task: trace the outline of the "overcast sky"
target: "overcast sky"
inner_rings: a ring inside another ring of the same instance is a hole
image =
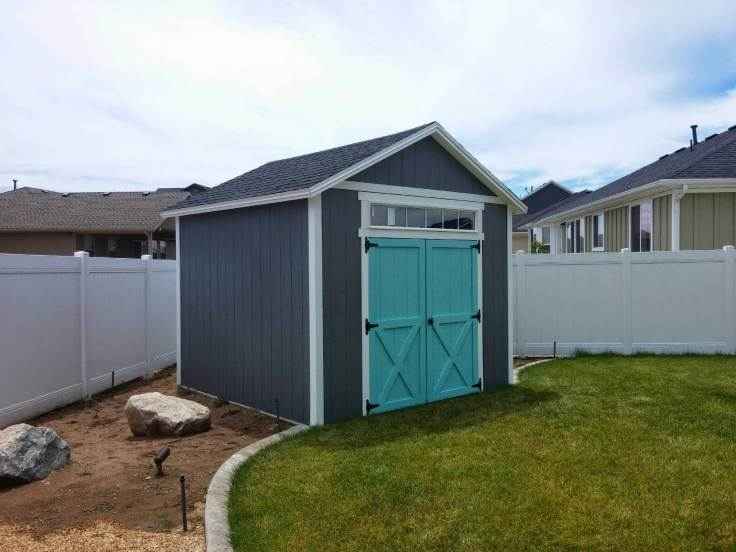
[[[198,182],[212,186],[271,160],[374,137],[437,120],[520,195],[525,188],[553,178],[574,188],[596,187],[688,143],[690,123],[699,123],[701,138],[736,123],[736,1],[674,2],[561,2],[484,1],[475,3],[441,2],[212,2],[35,2],[0,2],[0,115],[0,188],[16,178],[24,185],[67,191],[152,189]]]

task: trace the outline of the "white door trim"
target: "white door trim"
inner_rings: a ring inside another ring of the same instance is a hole
[[[458,192],[431,189],[396,186],[372,183],[353,181],[345,181],[335,186],[336,189],[350,190],[355,191],[372,193],[418,197],[444,199],[473,202],[478,203],[504,204],[505,203],[496,196],[490,196]]]

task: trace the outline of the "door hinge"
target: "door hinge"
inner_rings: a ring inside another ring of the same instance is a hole
[[[434,325],[434,318],[430,317],[427,321],[429,325]]]
[[[365,330],[366,336],[370,331],[370,330],[379,326],[377,323],[372,323],[367,319],[365,319]]]
[[[371,403],[369,399],[366,399],[366,413],[368,414],[374,409],[380,407],[380,404],[372,403]]]
[[[470,386],[478,389],[482,391],[482,379],[479,378],[478,382],[477,383]]]
[[[367,238],[365,238],[364,243],[364,249],[367,254],[371,247],[378,247],[378,243],[372,242]]]
[[[471,248],[476,249],[480,255],[481,249],[481,243],[479,239],[475,244],[471,246]]]
[[[480,324],[481,320],[481,311],[479,308],[476,314],[471,316],[471,318],[476,319]]]

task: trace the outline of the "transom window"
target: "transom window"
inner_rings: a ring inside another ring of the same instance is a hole
[[[380,204],[371,204],[370,211],[370,226],[375,227],[384,227],[389,228],[394,227],[448,230],[465,230],[472,231],[476,229],[476,222],[475,211],[449,208],[420,207]]]

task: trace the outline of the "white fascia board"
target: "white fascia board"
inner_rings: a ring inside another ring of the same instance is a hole
[[[433,123],[392,145],[307,189],[269,195],[165,211],[161,213],[161,217],[180,216],[227,210],[313,197],[347,180],[352,176],[427,137],[431,136],[447,151],[487,187],[510,205],[514,213],[526,213],[527,207],[517,196],[475,158],[438,123]]]

